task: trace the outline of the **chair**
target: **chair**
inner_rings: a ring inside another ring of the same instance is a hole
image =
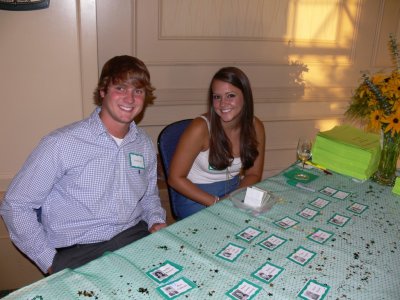
[[[159,154],[161,159],[161,163],[165,175],[165,179],[168,180],[169,168],[172,158],[181,135],[193,119],[185,119],[183,120],[177,121],[166,126],[160,133],[157,141]],[[177,213],[175,203],[176,197],[180,194],[167,184],[168,193],[173,217],[176,219],[181,219]]]

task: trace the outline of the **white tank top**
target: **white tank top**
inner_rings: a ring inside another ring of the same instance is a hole
[[[190,180],[194,183],[201,184],[212,183],[216,182],[229,180],[238,175],[242,167],[242,165],[240,157],[235,157],[230,165],[227,169],[223,170],[215,170],[210,167],[208,159],[209,157],[209,148],[207,150],[199,153],[195,160],[189,173],[187,177]],[[210,125],[208,119],[204,116],[200,116],[206,121],[209,132],[210,132]]]

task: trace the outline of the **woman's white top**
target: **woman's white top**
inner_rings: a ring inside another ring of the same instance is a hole
[[[231,164],[227,169],[223,170],[216,170],[211,168],[209,164],[209,148],[207,150],[199,153],[195,160],[189,173],[187,177],[190,180],[194,183],[201,184],[212,183],[221,181],[225,181],[231,179],[240,173],[242,167],[242,163],[240,157],[234,158]],[[200,116],[206,121],[209,132],[210,132],[210,124],[208,120],[205,116]]]

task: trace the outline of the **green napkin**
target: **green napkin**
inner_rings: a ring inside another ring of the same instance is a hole
[[[380,155],[380,139],[379,135],[365,132],[357,128],[346,125],[341,125],[327,131],[318,133],[312,151],[312,158],[314,162],[339,173],[359,179],[363,180],[369,178],[376,170],[378,166]]]
[[[304,183],[308,183],[318,178],[318,176],[314,174],[307,172],[301,169],[297,169],[297,168],[284,173],[283,175],[289,179],[294,180],[298,182]],[[299,178],[295,176],[299,174],[304,174],[308,176],[308,178],[306,179],[299,179]]]
[[[395,183],[394,188],[393,186],[392,192],[398,195],[400,195],[400,177],[397,177]]]

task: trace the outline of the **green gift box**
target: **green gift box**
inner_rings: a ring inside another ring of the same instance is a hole
[[[395,184],[392,190],[392,192],[398,195],[400,195],[400,177],[397,177],[395,181]]]
[[[330,130],[318,133],[315,140],[312,151],[312,161],[338,173],[353,177],[360,180],[365,180],[372,176],[377,169],[379,161],[381,148],[380,145],[380,137],[378,134],[368,133],[354,127],[347,125],[339,125]]]

